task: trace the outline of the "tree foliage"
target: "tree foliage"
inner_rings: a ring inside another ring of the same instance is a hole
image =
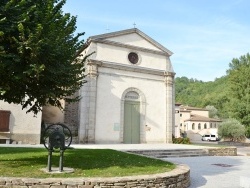
[[[77,54],[83,45],[83,41],[78,38],[85,33],[74,35],[76,28],[76,17],[72,16],[68,13],[64,14],[61,7],[65,4],[66,0],[1,0],[0,3],[0,99],[10,103],[21,104],[23,108],[27,108],[27,111],[36,113],[41,110],[41,107],[48,104],[55,106],[62,107],[59,99],[66,99],[77,91],[81,87],[84,82],[83,78],[84,62],[86,58],[81,57]],[[71,100],[78,100],[76,98]]]
[[[229,105],[228,84],[228,80],[227,76],[223,76],[225,77],[217,78],[215,81],[205,82],[193,79],[189,79],[185,77],[178,77],[175,79],[176,97],[176,102],[183,103],[181,104],[187,105],[204,108],[207,106],[212,106],[216,109],[218,110],[218,111],[217,115],[222,118],[226,118],[229,117]]]
[[[230,64],[229,65],[229,70],[227,71],[229,80],[230,96],[230,100],[231,108],[230,113],[231,111],[231,116],[237,119],[243,124],[247,126],[250,126],[250,73],[249,75],[250,69],[250,57],[249,53],[245,55],[244,55],[239,58],[234,58]]]
[[[218,118],[217,113],[218,115],[218,110],[213,106],[209,105],[205,107],[209,112],[209,117],[212,118]]]
[[[241,141],[245,139],[245,129],[244,125],[241,124],[238,120],[234,119],[227,119],[227,120],[221,123],[218,128],[218,135],[226,140],[235,141]]]

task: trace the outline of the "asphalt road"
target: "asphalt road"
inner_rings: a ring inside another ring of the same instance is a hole
[[[190,188],[242,188],[242,187],[246,188],[250,188],[250,156],[220,156],[222,157],[214,156],[215,157],[207,156],[209,157],[203,156],[205,157],[194,157],[172,158],[166,158],[165,160],[180,164],[186,164],[190,167],[191,175],[190,173],[191,179],[191,184]]]

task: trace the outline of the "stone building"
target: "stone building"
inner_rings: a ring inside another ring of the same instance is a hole
[[[82,98],[78,107],[77,105],[69,107],[66,104],[65,122],[76,124],[78,128],[78,139],[80,143],[171,143],[174,126],[174,73],[170,58],[172,52],[136,28],[125,30],[90,37],[87,41],[88,47],[83,53],[84,55],[93,53],[88,59],[85,71],[87,84],[86,82],[79,92]],[[76,113],[70,115],[68,114],[73,108]]]
[[[171,143],[175,128],[175,120],[174,75],[175,75],[170,59],[172,52],[136,28],[125,30],[90,37],[87,41],[88,47],[82,53],[84,55],[94,53],[87,59],[85,71],[87,84],[86,82],[77,94],[81,96],[79,103],[65,104],[65,113],[53,107],[44,107],[43,112],[34,117],[30,114],[26,114],[19,105],[11,105],[0,101],[0,109],[9,117],[8,130],[1,131],[1,120],[0,123],[0,137],[4,134],[3,138],[7,138],[25,143],[40,143],[41,124],[42,120],[47,124],[60,122],[68,125],[75,137],[75,143]]]
[[[179,126],[180,133],[184,134],[188,137],[189,137],[191,141],[200,141],[202,136],[202,135],[209,134],[213,134],[218,136],[217,131],[218,133],[218,126],[222,121],[219,119],[213,118],[209,118],[209,112],[207,109],[181,105],[180,107],[179,105],[179,120],[178,118],[179,123],[175,123],[180,125]]]

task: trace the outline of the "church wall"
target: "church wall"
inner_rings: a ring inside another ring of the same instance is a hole
[[[122,36],[112,37],[110,40],[121,43],[126,44],[132,45],[135,46],[139,46],[141,47],[150,49],[160,51],[156,46],[147,41],[143,38],[134,33],[132,33],[126,36],[127,37]]]
[[[64,121],[64,112],[60,109],[57,107],[49,105],[45,106],[43,106],[42,115],[42,121],[44,121],[44,123],[52,124],[53,123],[63,123]],[[65,102],[66,101],[62,100],[60,101],[63,108],[65,107]]]
[[[127,55],[128,57],[129,52],[134,51],[132,50],[126,49],[122,47],[118,47],[105,44],[98,44],[97,47],[96,59],[103,60],[111,62],[118,62],[121,64],[132,65],[129,61]],[[140,62],[136,65],[133,66],[152,68],[150,69],[165,70],[166,70],[166,65],[169,61],[169,59],[162,55],[145,52],[140,51],[136,51],[138,54],[140,59],[139,60]]]
[[[145,96],[146,100],[146,110],[145,125],[143,125],[145,138],[145,143],[160,143],[165,142],[166,128],[166,98],[165,85],[163,81],[163,77],[144,74],[119,70],[106,69],[100,67],[99,72],[97,88],[96,120],[96,124],[95,137],[96,143],[122,143],[121,134],[122,129],[121,124],[121,98],[124,91],[129,88],[136,88],[142,92]]]

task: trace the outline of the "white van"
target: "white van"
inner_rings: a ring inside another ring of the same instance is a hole
[[[209,134],[205,134],[207,135],[203,135],[201,140],[204,141],[216,141],[219,139],[215,136],[217,135]]]

